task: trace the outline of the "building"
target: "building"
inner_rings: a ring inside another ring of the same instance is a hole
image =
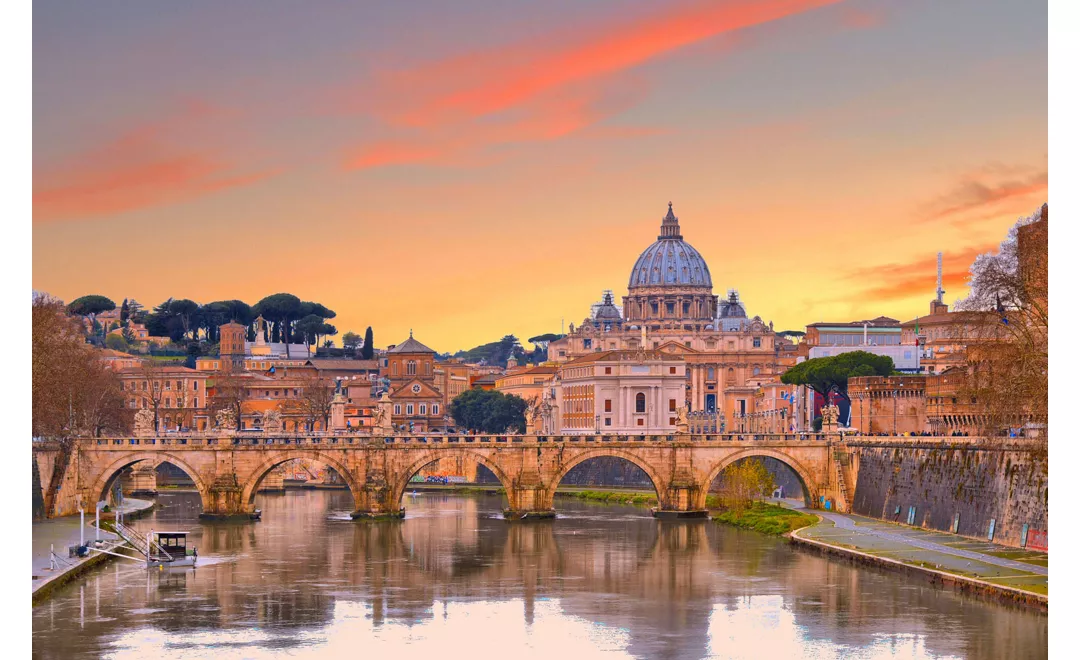
[[[397,429],[419,433],[441,430],[449,426],[448,420],[444,419],[447,412],[444,394],[435,387],[435,351],[415,339],[410,330],[410,337],[400,344],[388,348],[380,368],[380,376],[389,382],[389,397],[392,403],[392,423]]]
[[[156,427],[159,432],[187,430],[206,430],[209,424],[209,397],[206,374],[179,365],[163,365],[147,360],[136,366],[129,366],[113,370],[119,379],[126,408],[133,410],[145,409],[155,413]]]
[[[513,370],[496,379],[494,387],[497,391],[510,395],[517,396],[527,401],[538,401],[542,399],[545,389],[550,388],[558,372],[558,366],[547,364],[538,366],[519,368]]]
[[[685,406],[686,388],[686,362],[679,356],[653,350],[607,351],[586,355],[560,365],[554,384],[555,401],[552,417],[556,432],[567,435],[584,435],[600,433],[630,433],[643,434],[674,433],[676,426],[678,408]]]
[[[898,320],[883,316],[874,319],[848,322],[820,322],[806,326],[805,342],[807,346],[809,358],[829,357],[852,351],[863,351],[878,355],[888,356],[892,359],[896,370],[908,373],[916,373],[920,372],[919,351],[915,346],[902,346],[902,327]]]
[[[434,385],[443,395],[443,406],[448,409],[451,402],[470,387],[471,365],[465,364],[462,358],[454,358],[445,362],[437,362],[434,366]]]
[[[886,377],[874,376],[849,378],[847,393],[851,402],[850,427],[868,435],[920,433],[931,430],[927,414],[927,378],[924,374]]]
[[[548,359],[560,365],[596,352],[650,350],[684,359],[687,389],[678,404],[695,413],[712,416],[728,415],[736,411],[752,411],[753,395],[758,384],[773,381],[798,359],[797,346],[774,332],[771,324],[756,316],[750,317],[736,290],[730,289],[724,299],[712,294],[712,275],[703,255],[685,241],[671,204],[661,222],[659,237],[640,254],[632,266],[621,311],[615,304],[612,292],[606,292],[579,327],[571,324],[567,336],[548,344]],[[724,424],[713,418],[713,425]]]

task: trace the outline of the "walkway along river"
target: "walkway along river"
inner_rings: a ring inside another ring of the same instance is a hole
[[[62,588],[33,612],[33,645],[36,658],[244,657],[458,657],[513,648],[514,659],[610,657],[681,658],[722,657],[906,657],[1037,658],[1047,654],[1047,616],[936,590],[922,580],[844,564],[795,549],[781,539],[723,527],[709,521],[658,521],[644,509],[559,500],[557,521],[511,524],[502,519],[503,498],[435,493],[407,495],[405,521],[358,524],[349,519],[352,496],[341,491],[296,491],[256,498],[264,521],[239,525],[199,523],[197,493],[162,494],[155,514],[134,524],[141,529],[187,529],[200,557],[197,569],[150,572],[134,562],[115,561]]]

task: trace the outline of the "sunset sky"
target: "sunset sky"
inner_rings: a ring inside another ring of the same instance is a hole
[[[783,1],[463,0],[452,2],[99,2],[44,2],[34,5],[34,194],[33,287],[67,300],[89,293],[134,298],[149,307],[172,295],[202,302],[238,298],[251,303],[282,290],[333,308],[340,333],[372,326],[380,348],[414,335],[437,351],[456,351],[512,333],[523,339],[581,321],[605,288],[623,297],[633,260],[655,239],[670,200],[687,239],[706,258],[717,295],[737,287],[749,311],[781,329],[886,315],[905,320],[926,312],[935,287],[936,252],[944,251],[946,302],[960,298],[970,261],[999,244],[1011,224],[1047,200],[1047,8],[1024,0]]]

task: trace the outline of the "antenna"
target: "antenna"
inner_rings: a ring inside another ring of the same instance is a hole
[[[945,292],[942,287],[942,269],[943,253],[938,251],[937,258],[937,277],[936,298],[938,303],[942,303],[944,294]]]

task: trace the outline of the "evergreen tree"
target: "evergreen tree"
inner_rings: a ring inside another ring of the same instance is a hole
[[[373,359],[374,355],[373,333],[372,329],[369,325],[365,332],[364,343],[362,350],[362,359]]]

